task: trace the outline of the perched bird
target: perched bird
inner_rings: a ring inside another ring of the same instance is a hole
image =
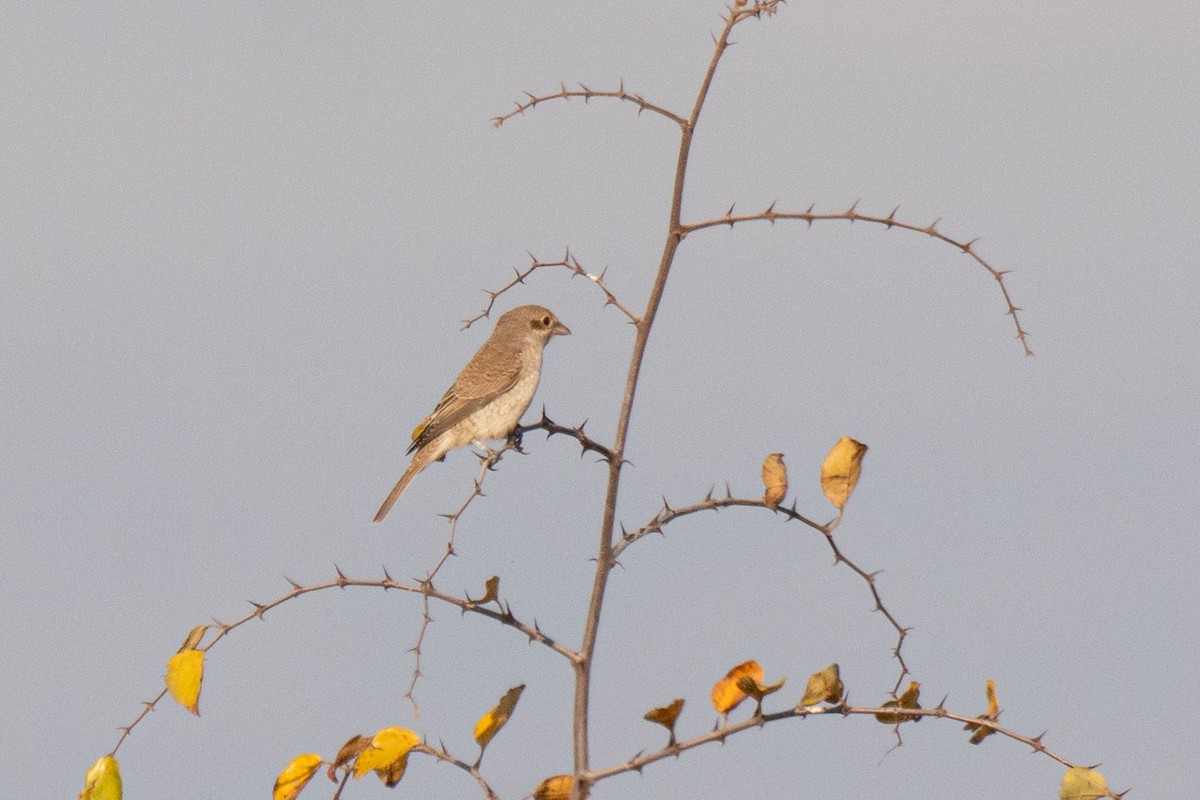
[[[571,333],[549,309],[534,305],[525,305],[510,310],[499,318],[489,339],[481,346],[425,421],[414,430],[408,453],[415,453],[409,465],[375,516],[374,523],[382,521],[414,476],[452,450],[473,443],[485,450],[484,440],[506,438],[512,433],[533,398],[540,378],[543,349],[552,337]]]

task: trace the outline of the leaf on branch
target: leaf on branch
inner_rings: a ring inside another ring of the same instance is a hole
[[[995,682],[989,679],[986,684],[986,692],[988,703],[988,710],[979,716],[979,719],[993,722],[997,720],[1000,712],[995,690]],[[988,736],[996,732],[994,728],[974,722],[969,722],[964,725],[964,730],[974,731],[969,740],[971,744],[979,744]]]
[[[473,735],[482,752],[491,740],[504,726],[508,721],[526,685],[522,684],[510,689],[503,695],[497,706],[481,717],[476,724]]]
[[[568,800],[573,786],[573,775],[556,775],[543,780],[533,792],[532,797],[536,800]]]
[[[485,592],[483,596],[477,599],[467,598],[469,602],[475,605],[481,605],[498,600],[498,596],[499,576],[493,576],[485,581]]]
[[[79,796],[79,800],[122,800],[122,783],[117,760],[110,754],[97,760],[85,773],[85,785]]]
[[[821,468],[821,486],[826,496],[838,510],[842,510],[855,488],[860,476],[862,460],[868,446],[844,435],[830,450]]]
[[[920,685],[915,679],[898,699],[884,702],[880,707],[887,708],[920,709],[919,701]],[[893,725],[908,721],[920,721],[920,717],[913,717],[901,714],[890,714],[886,712],[875,713],[875,718],[881,723]]]
[[[396,785],[402,777],[406,768],[409,751],[420,742],[420,737],[413,731],[396,727],[387,727],[377,732],[372,738],[369,746],[363,749],[356,759],[353,775],[355,779],[361,778],[366,772],[374,770],[384,784],[390,788]]]
[[[774,453],[767,456],[762,465],[761,475],[765,490],[763,500],[766,505],[773,510],[777,508],[787,494],[788,488],[787,470],[781,453]]]
[[[655,708],[645,714],[644,719],[667,728],[669,735],[668,747],[676,745],[675,725],[685,703],[684,698],[677,698],[666,706]]]
[[[766,685],[748,675],[739,678],[737,682],[737,687],[747,695],[754,698],[758,705],[758,709],[761,713],[761,705],[764,697],[777,691],[785,684],[787,678],[782,678],[774,684]]]
[[[739,685],[739,680],[744,677],[752,678],[756,682],[761,683],[765,676],[764,670],[759,663],[753,660],[749,660],[732,668],[725,677],[721,679],[713,686],[711,697],[714,709],[723,717],[727,715],[749,696]]]
[[[194,715],[199,716],[198,702],[203,677],[204,663],[204,651],[189,648],[181,650],[169,659],[165,678],[166,687],[173,699]]]
[[[840,677],[840,669],[838,663],[833,663],[824,669],[811,675],[808,680],[803,697],[800,702],[799,706],[807,706],[826,702],[835,704],[840,702],[845,690],[844,685]]]
[[[310,753],[300,755],[295,758],[281,771],[276,780],[273,789],[272,800],[294,800],[305,787],[319,768],[323,758],[318,754]]]
[[[361,735],[357,734],[346,741],[340,749],[327,771],[327,776],[330,781],[337,781],[336,771],[355,759],[361,752],[371,745],[371,740]]]
[[[196,649],[200,643],[204,635],[210,626],[206,624],[202,624],[195,627],[189,632],[184,642],[180,647],[180,651],[187,650]]]
[[[1113,796],[1108,788],[1106,780],[1102,774],[1094,770],[1082,767],[1073,767],[1067,770],[1060,785],[1059,800],[1092,800],[1096,798]]]

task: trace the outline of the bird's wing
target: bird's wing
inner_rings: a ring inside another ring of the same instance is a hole
[[[513,388],[521,374],[522,364],[518,352],[509,352],[513,347],[497,346],[496,342],[489,340],[475,354],[437,405],[428,420],[408,449],[409,454],[420,448],[470,415]]]

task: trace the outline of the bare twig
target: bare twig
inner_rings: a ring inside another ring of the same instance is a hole
[[[463,321],[462,330],[468,329],[477,322],[489,317],[497,299],[503,294],[514,288],[539,269],[561,267],[571,271],[572,277],[583,276],[593,282],[604,294],[606,298],[605,305],[613,305],[636,325],[637,317],[617,298],[604,281],[604,271],[599,274],[588,273],[568,250],[563,259],[556,261],[541,261],[531,255],[531,263],[526,270],[514,270],[515,276],[509,283],[495,290],[484,290],[490,299],[480,314]]]
[[[996,269],[976,251],[975,245],[978,239],[962,240],[948,236],[937,229],[939,220],[924,226],[898,220],[895,216],[898,208],[885,217],[863,214],[857,211],[857,202],[844,211],[827,213],[816,213],[813,206],[802,212],[790,212],[776,211],[773,204],[764,211],[748,214],[733,214],[733,207],[723,216],[681,226],[684,235],[701,230],[725,225],[732,226],[739,223],[765,221],[773,224],[779,220],[800,220],[810,225],[816,221],[837,220],[872,223],[919,233],[951,245],[969,256],[978,264],[987,270],[996,281],[1000,289],[1006,308],[1005,314],[1011,317],[1016,329],[1016,336],[1019,340],[1026,356],[1032,356],[1033,352],[1028,343],[1029,334],[1022,325],[1018,315],[1020,309],[1013,303],[1004,280],[1009,271]]]
[[[617,90],[593,90],[580,83],[578,90],[569,90],[564,84],[560,84],[560,91],[542,95],[535,95],[526,91],[526,101],[518,102],[512,111],[493,118],[492,123],[497,129],[514,117],[524,115],[526,111],[531,110],[540,104],[554,100],[568,100],[572,98],[582,98],[586,102],[593,98],[612,98],[638,105],[638,114],[644,111],[650,111],[671,120],[681,126],[686,125],[686,120],[662,106],[648,101],[640,95],[627,92],[622,82]]]

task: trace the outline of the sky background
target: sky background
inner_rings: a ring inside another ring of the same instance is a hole
[[[614,101],[550,103],[496,131],[489,122],[523,95],[574,83],[628,89],[685,114],[711,53],[720,4],[605,1],[583,4],[7,3],[0,35],[0,564],[0,736],[9,766],[0,785],[4,797],[75,797],[88,767],[159,690],[165,662],[194,624],[241,617],[250,606],[333,575],[418,577],[433,565],[478,467],[466,450],[419,475],[383,526],[369,520],[403,468],[408,438],[491,328],[458,329],[532,254],[551,261],[570,251],[633,308],[642,308],[664,234],[678,131],[667,121]],[[783,451],[799,511],[821,520],[834,515],[818,488],[819,461],[842,434],[871,445],[838,539],[847,554],[878,577],[885,603],[912,632],[903,650],[928,702],[978,714],[986,678],[997,681],[1003,722],[1080,764],[1100,763],[1112,787],[1145,798],[1191,794],[1200,650],[1196,493],[1200,485],[1200,225],[1200,11],[1194,2],[912,2],[789,5],[776,17],[742,25],[720,68],[696,137],[683,216],[696,221],[737,209],[887,212],[968,240],[1008,278],[1037,357],[1024,358],[993,278],[958,251],[922,236],[865,224],[755,224],[696,233],[683,243],[650,344],[631,432],[619,517],[630,529],[715,487],[758,497],[761,458]],[[426,639],[417,720],[404,699],[421,612],[417,597],[364,589],[310,594],[235,632],[210,652],[199,720],[165,701],[119,750],[127,797],[266,797],[277,772],[299,752],[333,753],[352,734],[405,725],[473,761],[472,725],[512,684],[529,685],[510,725],[489,748],[484,771],[503,798],[521,798],[547,775],[570,771],[570,670],[560,657],[482,619],[439,607]],[[836,660],[856,704],[880,703],[895,681],[894,638],[858,577],[832,563],[821,536],[758,508],[684,519],[629,549],[610,583],[593,688],[593,766],[604,767],[664,742],[642,713],[682,696],[681,739],[712,728],[711,683],[748,657],[788,681],[775,708],[794,704],[808,674]],[[594,797],[982,797],[1055,797],[1063,768],[1000,736],[973,748],[955,723],[908,724],[897,752],[891,730],[865,718],[821,718],[775,724],[602,783]],[[604,469],[565,438],[530,437],[527,456],[508,455],[462,522],[440,588],[476,594],[493,573],[516,614],[571,644],[578,641],[600,519]],[[535,408],[611,441],[633,332],[590,282],[547,269],[498,301],[498,311],[531,301],[551,307],[574,332],[551,343]],[[480,796],[464,773],[417,756],[397,790],[364,779],[346,797]],[[302,797],[329,797],[333,786],[318,777]]]

